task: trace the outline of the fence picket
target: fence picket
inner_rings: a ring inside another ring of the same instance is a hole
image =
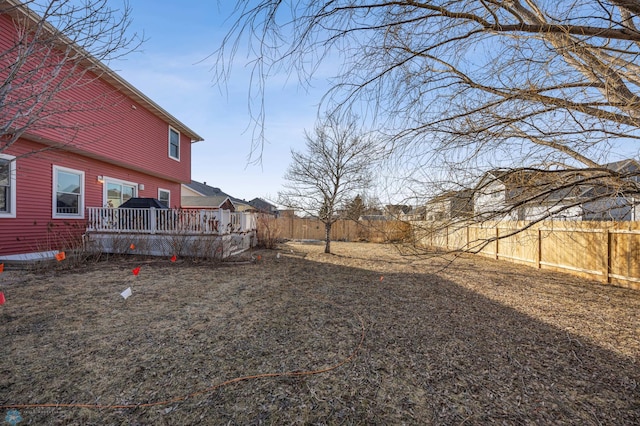
[[[427,225],[423,222],[413,222],[415,232],[420,233],[419,229],[438,229],[431,233],[416,236],[417,241],[423,245],[433,247],[467,251],[476,247],[481,247],[477,254],[542,268],[564,271],[608,283],[640,290],[640,265],[639,259],[640,243],[640,222],[562,222],[546,222],[506,237],[504,235],[523,228],[523,222],[502,222],[464,225],[468,239],[457,247],[451,246],[451,234],[459,231],[462,227],[453,230],[447,226],[436,227],[432,224]],[[482,240],[488,241],[491,234],[493,238],[501,237],[493,243],[482,248]]]
[[[106,208],[88,207],[87,212],[87,232],[107,232],[153,234],[209,234],[220,235],[232,233],[241,233],[256,229],[255,214],[246,212],[231,212],[227,210],[203,210],[140,208]]]

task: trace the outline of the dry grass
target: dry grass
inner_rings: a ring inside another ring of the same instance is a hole
[[[571,277],[476,257],[463,257],[450,264],[442,257],[402,257],[390,246],[333,242],[334,255],[323,254],[321,245],[287,245],[276,251],[253,252],[261,257],[257,262],[211,265],[130,258],[113,260],[71,272],[53,271],[27,274],[10,271],[0,275],[0,289],[8,300],[0,309],[0,421],[10,406],[18,405],[25,424],[439,424],[640,424],[640,292],[597,284]],[[226,381],[245,376],[282,372],[299,374],[249,379],[218,386]],[[126,301],[118,294],[131,285],[134,294]],[[333,367],[343,362],[339,367],[317,375],[304,373]],[[42,407],[38,404],[71,404],[76,406]],[[137,278],[130,272],[135,266],[142,266]]]

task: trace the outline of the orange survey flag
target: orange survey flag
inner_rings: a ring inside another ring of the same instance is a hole
[[[4,263],[0,263],[0,272],[1,274],[4,270]]]
[[[135,248],[135,245],[132,243],[129,248],[132,250],[136,249]]]
[[[177,256],[175,254],[170,258],[171,262],[175,262],[177,260]]]
[[[59,262],[63,260],[65,260],[66,257],[65,252],[60,252],[55,255],[56,260]]]
[[[137,276],[138,275],[140,271],[140,267],[137,267],[132,270],[132,271],[135,276]]]

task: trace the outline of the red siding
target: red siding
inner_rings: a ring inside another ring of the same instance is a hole
[[[51,121],[30,128],[30,134],[7,149],[0,145],[0,152],[18,157],[16,161],[16,218],[0,218],[0,255],[65,248],[85,232],[85,221],[76,219],[53,219],[52,170],[54,165],[85,171],[85,207],[103,207],[103,184],[96,181],[99,175],[145,185],[137,196],[157,198],[159,188],[170,190],[170,206],[180,206],[180,184],[191,180],[191,138],[181,133],[179,162],[169,157],[169,125],[191,131],[179,123],[171,123],[173,119],[160,112],[133,90],[117,88],[102,80],[93,75],[85,74],[81,84],[70,85],[56,97],[60,107],[49,111]],[[7,52],[17,29],[8,16],[0,14],[0,48]],[[52,144],[62,144],[66,149],[50,150],[32,154]],[[8,71],[0,68],[0,79]],[[140,99],[147,107],[133,100]],[[52,122],[59,126],[54,129]],[[20,96],[18,91],[12,96]]]
[[[57,144],[62,143],[76,148],[91,156],[126,167],[130,167],[178,182],[190,182],[191,148],[191,140],[181,133],[180,154],[180,162],[169,157],[168,134],[170,123],[158,117],[126,94],[92,74],[88,73],[81,77],[80,83],[67,87],[58,94],[58,108],[44,126],[34,126],[31,131],[36,136]],[[0,48],[8,49],[11,43],[7,42],[16,31],[15,26],[8,16],[0,14]],[[61,114],[60,109],[67,111]],[[55,122],[57,127],[53,128]]]
[[[180,150],[180,162],[169,157],[169,125],[138,104],[121,94],[110,93],[108,102],[98,111],[71,113],[67,118],[70,122],[77,123],[80,127],[75,134],[62,135],[53,130],[41,130],[38,136],[69,144],[78,148],[90,155],[127,167],[133,168],[180,182],[190,182],[191,148],[191,141],[181,133]],[[99,81],[95,81],[87,87],[73,90],[69,95],[77,96],[77,102],[89,102],[114,89]]]
[[[21,140],[4,153],[16,156],[16,209],[16,218],[0,218],[0,255],[68,248],[78,242],[85,230],[86,224],[85,220],[75,219],[53,219],[53,196],[52,192],[53,166],[61,166],[85,172],[85,207],[102,207],[104,203],[103,196],[103,184],[97,181],[97,175],[107,176],[144,185],[144,190],[139,190],[138,197],[158,198],[158,188],[170,190],[171,206],[179,204],[181,184],[79,155],[57,150],[48,151],[32,155],[23,155],[42,148],[42,145],[29,141]]]

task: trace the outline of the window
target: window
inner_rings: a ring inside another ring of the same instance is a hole
[[[69,217],[80,218],[84,218],[84,172],[57,166],[53,166],[53,200],[54,204],[53,209],[53,218],[65,218]]]
[[[162,189],[158,189],[158,199],[161,203],[167,207],[170,207],[170,191]]]
[[[16,164],[15,157],[6,155],[0,154],[0,218],[12,217],[16,217],[16,169],[15,170]]]
[[[178,160],[180,159],[180,133],[176,130],[169,126],[169,157]]]
[[[105,188],[103,196],[106,207],[111,207],[116,208],[118,207],[128,200],[137,196],[137,183],[122,181],[106,177],[104,178],[105,184]]]

